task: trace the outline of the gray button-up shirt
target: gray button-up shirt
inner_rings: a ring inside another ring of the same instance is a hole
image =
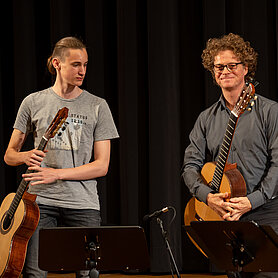
[[[278,196],[278,103],[261,96],[257,95],[258,97],[251,111],[246,111],[239,117],[230,149],[228,160],[229,163],[237,163],[237,167],[243,176],[245,180],[247,188],[247,196],[251,203],[253,209]],[[217,102],[200,114],[190,135],[190,145],[186,148],[184,158],[183,171],[182,175],[186,184],[193,196],[197,197],[201,201],[206,202],[207,196],[212,190],[209,186],[205,185],[200,175],[200,171],[205,163],[211,161],[216,161],[220,150],[230,114],[230,110],[225,105],[223,95]]]

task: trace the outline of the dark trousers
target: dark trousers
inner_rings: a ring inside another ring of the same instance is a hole
[[[99,226],[101,221],[100,216],[100,212],[96,210],[88,209],[72,209],[53,207],[49,206],[39,205],[40,211],[40,220],[37,228],[35,232],[29,241],[24,269],[24,278],[32,278],[30,277],[39,278],[43,278],[47,277],[47,272],[39,269],[38,264],[39,240],[39,230],[42,228],[48,228],[60,226],[77,227],[88,227]],[[76,277],[89,277],[89,271],[79,271],[76,273]],[[50,253],[51,256],[51,250]]]

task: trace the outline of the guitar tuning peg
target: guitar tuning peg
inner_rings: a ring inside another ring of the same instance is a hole
[[[251,111],[253,109],[250,107],[246,110]]]
[[[252,101],[250,105],[253,106],[254,105],[254,101]]]
[[[254,100],[255,100],[259,97],[257,96],[258,95],[254,96]]]

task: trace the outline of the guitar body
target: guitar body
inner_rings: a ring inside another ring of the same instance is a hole
[[[219,191],[220,193],[229,192],[231,197],[239,197],[246,196],[246,185],[243,177],[239,171],[236,167],[236,164],[228,164],[227,162],[224,172],[220,186]],[[214,211],[208,206],[204,203],[200,201],[199,202],[195,197],[191,198],[186,207],[184,217],[185,225],[189,225],[191,221],[222,221],[223,219]],[[203,167],[201,173],[205,183],[209,186],[214,174],[216,166],[215,162],[207,162]]]
[[[18,277],[22,271],[24,264],[27,247],[28,242],[35,230],[38,224],[39,220],[39,209],[35,201],[36,195],[29,194],[28,192],[25,192],[17,208],[10,226],[8,228],[4,227],[4,220],[6,213],[9,208],[11,203],[15,196],[15,193],[12,193],[7,196],[2,203],[0,210],[0,219],[1,223],[0,232],[0,278],[8,278]]]
[[[236,167],[236,164],[228,164],[227,162],[224,172],[220,186],[220,193],[228,192],[231,197],[239,197],[246,196],[246,185],[243,177],[239,171]],[[184,214],[184,221],[185,225],[189,225],[193,221],[223,221],[222,217],[221,217],[213,210],[203,202],[199,201],[194,197],[192,197],[187,204]],[[216,166],[216,162],[207,162],[203,167],[201,173],[202,177],[207,185],[210,186],[210,182],[212,181]],[[193,239],[188,235],[196,247],[206,256],[206,255],[203,251]]]
[[[224,172],[220,186],[219,191],[221,193],[228,192],[230,195],[230,197],[239,197],[246,196],[246,185],[244,180],[241,174],[236,167],[236,164],[228,164],[227,162]],[[205,221],[216,221],[223,220],[219,215],[204,203],[195,199],[195,204],[196,212],[198,217]],[[214,162],[210,162],[205,164],[201,172],[203,179],[208,186],[212,180],[213,176],[216,166]]]

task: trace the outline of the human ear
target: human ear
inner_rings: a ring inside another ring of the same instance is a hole
[[[244,66],[244,76],[246,76],[248,72],[248,66]]]
[[[52,60],[52,64],[53,66],[56,70],[60,70],[60,60],[57,58],[53,58]]]

